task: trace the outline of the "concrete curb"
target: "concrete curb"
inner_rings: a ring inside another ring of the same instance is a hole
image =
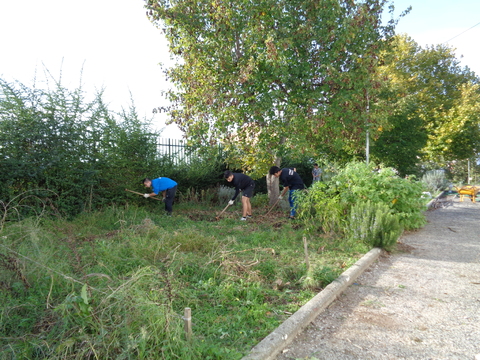
[[[382,251],[380,248],[374,248],[366,254],[324,289],[302,307],[252,349],[249,354],[240,360],[272,360],[286,347],[293,341],[295,337],[329,305],[349,286],[354,282],[356,278],[366,270],[373,262],[377,260]]]

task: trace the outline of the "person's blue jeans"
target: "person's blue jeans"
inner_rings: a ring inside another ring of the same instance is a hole
[[[299,190],[289,190],[289,196],[290,212],[290,216],[294,217],[296,214],[297,204],[295,203],[296,193]]]

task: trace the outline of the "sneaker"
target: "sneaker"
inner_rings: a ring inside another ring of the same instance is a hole
[[[247,218],[252,218],[252,215],[247,215]]]
[[[290,216],[289,214],[288,219],[293,219],[291,220],[295,219],[295,217],[291,215]]]
[[[244,221],[248,220],[247,219],[246,217],[243,217],[239,220]]]

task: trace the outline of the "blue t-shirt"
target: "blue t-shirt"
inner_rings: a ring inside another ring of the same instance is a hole
[[[175,181],[165,177],[160,177],[152,180],[152,184],[153,192],[158,195],[161,192],[172,188],[178,185]]]

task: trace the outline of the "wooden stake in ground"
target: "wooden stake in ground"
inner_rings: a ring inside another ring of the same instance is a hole
[[[145,194],[141,193],[127,189],[124,190],[138,195],[144,196],[143,195]],[[162,199],[154,197],[151,197],[151,198],[159,201],[163,201]]]
[[[191,308],[185,308],[184,311],[184,318],[183,316],[184,322],[184,327],[187,341],[190,341],[192,336],[192,332],[191,313]]]
[[[216,218],[216,220],[219,220],[220,217],[230,205],[231,204],[227,204],[227,205]]]

